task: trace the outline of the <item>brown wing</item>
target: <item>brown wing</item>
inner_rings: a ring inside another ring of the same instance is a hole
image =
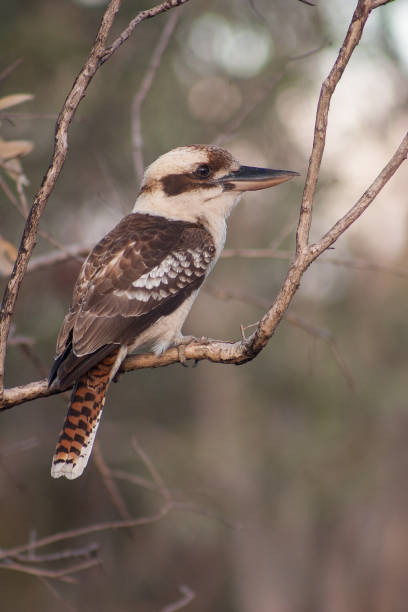
[[[114,345],[130,343],[143,331],[160,317],[171,313],[202,283],[215,254],[215,248],[210,234],[205,228],[197,224],[166,220],[160,217],[136,213],[127,216],[95,246],[83,266],[74,289],[72,306],[63,323],[57,343],[57,357],[50,380],[57,376],[61,384],[75,373],[75,379],[111,350]]]

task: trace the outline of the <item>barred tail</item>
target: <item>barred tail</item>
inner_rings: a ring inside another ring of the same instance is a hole
[[[83,473],[89,459],[105,401],[106,394],[109,384],[116,369],[118,354],[119,348],[93,367],[77,381],[72,394],[69,407],[52,462],[51,473],[52,477],[57,478],[64,476],[69,479],[75,479]]]

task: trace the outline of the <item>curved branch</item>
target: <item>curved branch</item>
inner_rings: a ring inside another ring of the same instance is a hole
[[[283,317],[299,285],[302,276],[311,263],[333,244],[346,230],[368,207],[407,157],[408,153],[408,134],[407,134],[390,160],[363,195],[344,217],[339,220],[316,244],[309,245],[297,255],[289,270],[280,290],[270,310],[264,315],[252,337],[252,350],[256,354],[263,349]]]
[[[186,3],[190,0],[166,0],[166,1],[149,9],[142,11],[131,21],[129,25],[112,44],[105,51],[101,59],[101,63],[103,63],[128,39],[133,32],[136,26],[143,21],[154,17]]]
[[[73,117],[81,101],[90,82],[99,68],[119,47],[131,34],[137,25],[146,19],[153,17],[187,2],[189,0],[169,0],[147,10],[140,12],[110,47],[106,47],[106,42],[116,16],[121,4],[121,0],[111,0],[104,14],[93,45],[86,61],[75,81],[59,115],[56,126],[54,151],[52,159],[33,204],[25,226],[17,258],[10,278],[4,294],[0,316],[0,400],[3,394],[4,376],[4,366],[6,354],[6,345],[12,317],[20,287],[25,274],[30,256],[35,245],[40,219],[50,195],[53,190],[66,158],[68,151],[68,130]]]
[[[300,253],[306,249],[308,244],[312,215],[313,203],[322,159],[325,146],[329,109],[332,96],[354,50],[360,41],[365,25],[371,11],[374,7],[370,0],[359,0],[345,38],[335,62],[329,74],[322,84],[319,99],[316,116],[313,145],[309,163],[301,207],[296,239],[296,252]]]
[[[53,534],[37,540],[33,543],[23,544],[7,550],[0,550],[0,561],[4,559],[11,558],[24,552],[44,547],[58,542],[76,538],[93,533],[126,528],[136,527],[150,524],[158,521],[166,515],[177,506],[176,502],[166,501],[154,515],[131,519],[114,521],[106,521],[79,528]]]
[[[87,87],[99,66],[100,59],[105,49],[105,44],[114,20],[120,6],[121,0],[111,0],[103,18],[94,43],[86,61],[75,81],[59,115],[56,127],[54,151],[52,159],[33,204],[25,226],[18,255],[4,295],[0,317],[0,398],[3,390],[4,370],[7,337],[9,333],[11,320],[18,294],[32,251],[36,243],[36,239],[40,218],[45,208],[48,199],[55,185],[67,155],[68,149],[68,131],[70,123]]]
[[[132,150],[135,171],[139,184],[141,184],[144,170],[144,164],[142,148],[143,148],[142,125],[141,114],[142,106],[151,88],[156,73],[160,65],[162,57],[169,43],[177,23],[179,16],[178,12],[174,12],[167,21],[162,31],[138,90],[134,97],[132,104],[131,111]]]
[[[390,160],[373,182],[357,202],[342,218],[338,220],[328,232],[315,244],[310,246],[311,261],[315,260],[320,254],[331,246],[362,214],[372,202],[384,186],[401,165],[407,159],[408,153],[408,131],[398,148]]]
[[[239,365],[247,360],[245,343],[241,342],[231,343],[219,341],[208,342],[204,338],[202,342],[193,342],[183,347],[184,358],[197,361],[206,359],[213,362]],[[3,397],[0,401],[0,411],[5,410],[34,399],[42,398],[61,393],[65,390],[54,387],[48,388],[47,378],[34,382],[4,390]],[[160,356],[152,354],[133,355],[126,358],[121,367],[120,373],[138,369],[162,367],[176,363],[180,361],[180,355],[177,347],[172,347]]]

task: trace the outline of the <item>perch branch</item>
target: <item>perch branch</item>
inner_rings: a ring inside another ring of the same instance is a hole
[[[313,201],[325,143],[329,107],[332,94],[353,52],[361,37],[364,26],[371,11],[377,5],[369,0],[359,0],[344,42],[333,67],[323,84],[320,95],[317,114],[314,139],[297,231],[296,254],[275,300],[273,304],[260,321],[254,333],[248,338],[235,342],[197,340],[184,347],[185,358],[195,360],[208,360],[213,362],[238,365],[253,359],[266,345],[286,312],[299,285],[301,277],[310,264],[338,239],[375,199],[377,195],[407,157],[408,149],[408,136],[407,134],[388,163],[354,206],[315,244],[309,245],[309,235]],[[5,409],[29,400],[61,392],[61,389],[48,389],[46,380],[43,380],[6,390],[0,408]],[[124,361],[121,370],[126,371],[148,367],[162,367],[179,361],[179,352],[175,346],[159,356],[149,354],[130,356]]]
[[[197,361],[208,360],[217,363],[234,364],[239,365],[253,359],[265,346],[283,317],[298,287],[301,277],[309,265],[340,237],[374,200],[384,186],[408,156],[408,133],[391,159],[356,204],[318,242],[307,247],[306,251],[297,255],[289,270],[280,290],[273,304],[261,320],[255,332],[247,339],[236,342],[208,341],[195,341],[185,346],[185,358]],[[0,403],[0,411],[28,401],[62,392],[62,389],[48,388],[47,379],[4,390],[4,397]],[[122,365],[121,371],[125,372],[136,369],[167,366],[179,362],[179,352],[175,346],[159,356],[151,354],[128,356]]]

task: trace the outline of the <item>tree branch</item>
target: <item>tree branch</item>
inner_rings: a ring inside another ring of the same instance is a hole
[[[90,82],[99,68],[129,37],[139,23],[187,2],[189,0],[169,0],[147,10],[140,12],[110,47],[106,47],[106,42],[116,16],[121,4],[121,0],[111,0],[104,14],[93,45],[86,61],[75,81],[66,99],[57,121],[53,157],[30,211],[24,230],[17,258],[4,294],[0,316],[0,400],[3,394],[4,384],[4,369],[6,353],[6,347],[11,321],[20,287],[25,274],[30,256],[35,245],[40,219],[50,195],[53,190],[66,158],[68,150],[68,130],[73,117],[81,101]]]
[[[254,357],[262,350],[276,329],[288,307],[299,285],[301,277],[311,263],[336,241],[346,230],[367,208],[374,200],[384,186],[407,157],[408,151],[408,136],[405,136],[392,158],[373,182],[369,188],[345,216],[341,219],[315,244],[307,246],[298,253],[288,272],[281,288],[271,308],[264,316],[252,337],[251,348]]]
[[[330,101],[335,88],[351,56],[361,37],[364,26],[371,10],[379,4],[367,0],[359,0],[344,42],[332,69],[322,85],[316,119],[314,140],[302,202],[297,233],[296,254],[274,302],[259,323],[254,333],[248,338],[235,342],[197,340],[184,347],[185,359],[207,360],[217,363],[233,364],[240,365],[254,358],[265,347],[289,306],[298,287],[303,274],[310,264],[314,261],[345,232],[350,225],[364,212],[405,159],[408,152],[408,135],[406,135],[391,159],[355,205],[315,244],[309,245],[309,235],[313,203],[325,142]],[[5,390],[3,400],[0,404],[2,410],[35,398],[48,396],[63,391],[56,388],[48,389],[46,379],[11,389]],[[121,372],[150,367],[161,367],[179,362],[179,352],[176,346],[159,356],[149,354],[129,356],[122,365]],[[178,5],[175,0],[160,6]]]
[[[0,317],[0,399],[2,395],[4,382],[4,365],[6,353],[6,346],[11,320],[18,294],[27,266],[30,256],[35,245],[40,218],[45,208],[48,199],[55,185],[67,155],[68,149],[68,129],[74,114],[92,78],[98,69],[101,57],[105,49],[106,40],[120,6],[120,0],[111,0],[103,18],[94,43],[85,63],[74,83],[57,120],[54,151],[52,160],[35,199],[25,226],[18,255],[4,295]]]
[[[195,592],[186,585],[182,585],[178,588],[182,596],[179,600],[171,604],[166,605],[160,612],[175,612],[185,607],[195,599]]]
[[[92,458],[103,480],[106,489],[111,499],[113,505],[117,510],[120,517],[124,520],[131,518],[131,515],[127,508],[126,504],[118,488],[110,468],[106,463],[103,456],[100,443],[96,440],[93,450]]]
[[[124,520],[102,522],[79,528],[56,533],[37,540],[33,543],[23,544],[7,550],[0,550],[0,561],[8,558],[12,558],[22,553],[54,544],[58,542],[76,538],[81,536],[104,531],[133,527],[150,524],[158,521],[170,512],[174,507],[173,502],[166,500],[160,509],[154,515]]]
[[[0,563],[0,569],[6,569],[20,572],[44,578],[48,578],[60,580],[67,583],[73,583],[76,581],[71,576],[71,574],[79,572],[102,563],[100,559],[90,559],[63,569],[57,570],[46,569],[6,560]]]
[[[150,9],[142,11],[131,21],[129,25],[112,44],[111,46],[106,49],[101,60],[103,64],[131,35],[138,24],[143,21],[154,17],[167,11],[187,3],[190,0],[168,0]]]
[[[296,240],[296,253],[299,254],[307,248],[312,217],[313,203],[322,159],[325,146],[329,107],[332,96],[354,50],[360,41],[366,21],[373,7],[370,0],[359,0],[355,10],[347,33],[337,58],[328,76],[323,82],[320,93],[317,110],[312,151],[310,158],[302,201]]]
[[[310,256],[310,261],[312,261],[333,244],[347,229],[353,223],[357,220],[373,201],[384,186],[390,179],[403,162],[407,159],[408,151],[408,131],[391,159],[353,207],[340,219],[333,226],[317,243],[309,248]]]

